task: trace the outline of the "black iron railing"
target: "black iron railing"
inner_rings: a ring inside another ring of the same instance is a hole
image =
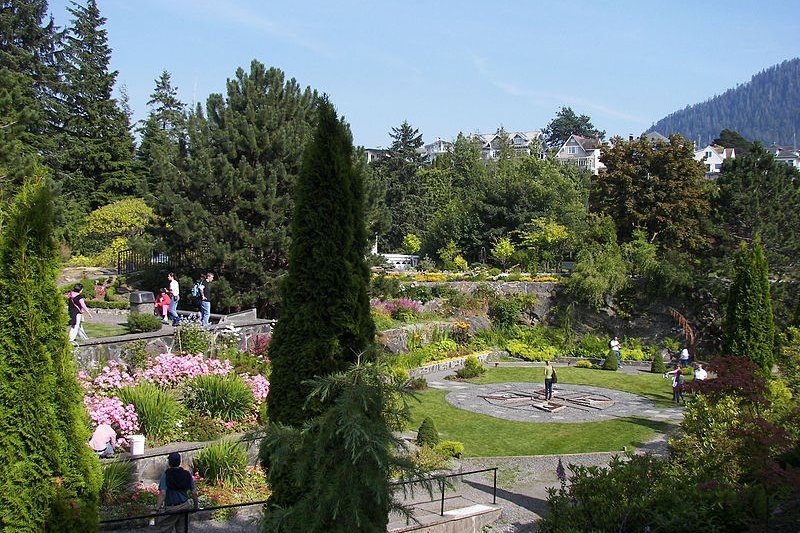
[[[134,272],[138,272],[152,267],[169,268],[198,268],[200,254],[195,250],[176,250],[171,252],[155,251],[151,253],[143,254],[130,249],[118,251],[117,264],[117,270],[119,274],[126,275]]]
[[[492,471],[493,473],[493,499],[492,504],[496,504],[497,494],[497,467],[490,468],[450,474],[445,474],[412,480],[391,483],[391,485],[396,486],[412,484],[419,484],[435,482],[439,485],[441,495],[440,500],[440,516],[444,516],[445,494],[447,484],[446,480],[450,478],[462,477],[468,475]]]

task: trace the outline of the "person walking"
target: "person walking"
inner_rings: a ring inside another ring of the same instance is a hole
[[[680,354],[680,356],[679,360],[680,364],[683,368],[687,368],[689,364],[690,358],[690,353],[687,346],[684,346]]]
[[[84,318],[84,314],[91,316],[88,308],[85,303],[85,299],[83,295],[84,286],[78,282],[69,293],[65,294],[68,299],[68,307],[70,319],[69,341],[73,344],[77,344],[76,340],[79,336],[83,339],[88,339],[88,336],[83,329],[82,324]]]
[[[181,455],[177,452],[171,452],[168,457],[168,467],[161,475],[159,481],[159,490],[157,504],[157,512],[175,513],[158,518],[158,532],[163,533],[182,532],[188,529],[188,514],[180,512],[198,508],[199,500],[193,476],[190,472],[181,467]]]
[[[211,312],[211,290],[210,285],[214,279],[213,273],[208,272],[200,286],[200,303],[201,325],[208,328]]]
[[[555,373],[554,369],[550,362],[546,360],[544,369],[545,385],[545,400],[549,400],[552,399],[552,391]]]
[[[180,298],[180,291],[179,284],[174,273],[170,272],[167,276],[169,282],[168,287],[168,291],[171,299],[168,313],[174,327],[178,326],[180,323],[180,318],[177,312],[177,305]]]

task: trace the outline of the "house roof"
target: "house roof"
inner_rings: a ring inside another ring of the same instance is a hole
[[[642,134],[641,138],[642,137],[646,139],[652,143],[659,142],[670,143],[669,139],[663,135],[657,132],[647,132]]]
[[[582,148],[586,151],[592,150],[596,149],[600,147],[601,142],[599,138],[589,138],[580,136],[573,134],[571,138],[575,139]],[[566,141],[569,142],[569,139]]]

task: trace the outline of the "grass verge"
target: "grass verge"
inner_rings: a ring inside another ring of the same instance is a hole
[[[128,329],[124,326],[113,324],[96,323],[88,322],[83,322],[84,329],[90,338],[98,338],[114,336],[128,334]]]

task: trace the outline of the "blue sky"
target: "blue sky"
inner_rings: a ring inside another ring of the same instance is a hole
[[[574,0],[570,2],[519,0],[515,2],[336,0],[272,1],[240,0],[98,0],[113,51],[111,67],[119,71],[117,85],[126,85],[135,119],[144,118],[155,80],[165,68],[170,72],[183,102],[204,102],[209,94],[223,91],[239,66],[248,69],[252,58],[279,68],[302,84],[326,93],[351,126],[356,144],[371,147],[390,145],[389,130],[407,120],[429,143],[437,137],[452,139],[459,133],[491,133],[502,125],[507,131],[543,129],[561,106],[569,106],[612,135],[638,134],[667,114],[746,82],[762,69],[800,55],[796,0],[759,3],[733,0],[723,2]],[[58,26],[68,25],[67,0],[50,2],[50,9]]]

